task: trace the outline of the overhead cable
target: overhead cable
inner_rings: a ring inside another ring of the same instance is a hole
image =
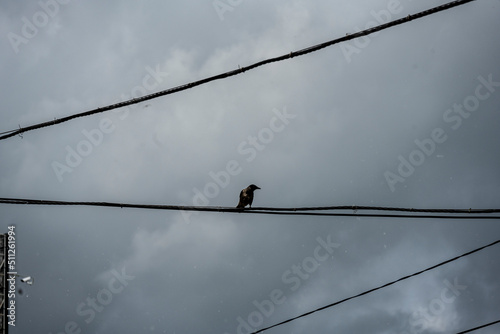
[[[468,252],[437,264],[415,273],[403,277],[372,289],[363,292],[358,294],[327,305],[291,318],[268,327],[261,329],[249,334],[255,334],[263,332],[272,328],[277,327],[312,314],[335,306],[348,301],[362,296],[387,287],[402,281],[421,274],[457,260],[461,258],[465,257],[489,247],[493,246],[496,244],[500,243],[500,240],[497,240],[489,244]]]
[[[349,217],[399,218],[451,219],[495,219],[500,220],[500,216],[496,215],[489,215],[492,213],[499,213],[500,209],[425,209],[365,206],[333,206],[311,207],[287,208],[259,207],[249,208],[243,209],[231,207],[209,206],[160,205],[156,204],[139,204],[108,202],[68,201],[61,201],[30,199],[8,198],[0,198],[0,204],[33,205],[74,206],[92,206],[122,208],[128,208],[177,211],[195,211],[237,213],[278,215],[326,216]],[[375,214],[371,213],[363,214],[356,213],[361,210],[370,211],[396,211],[422,213],[434,213],[432,214]],[[317,211],[338,211],[340,210],[350,210],[354,213],[324,212]]]
[[[487,327],[488,327],[495,324],[500,323],[500,320],[498,320],[493,322],[492,322],[467,330],[457,333],[458,334],[463,334],[467,333],[480,329]]]
[[[336,44],[358,38],[364,36],[395,26],[433,14],[439,12],[453,8],[477,0],[456,0],[415,14],[370,28],[364,30],[356,33],[348,34],[342,37],[279,56],[260,61],[253,64],[230,71],[196,81],[151,94],[141,97],[139,97],[80,113],[56,119],[10,131],[2,132],[1,140],[18,135],[20,135],[26,132],[62,123],[77,118],[91,115],[139,103],[192,88],[209,82],[226,78],[245,72],[270,63],[281,61],[308,54]]]

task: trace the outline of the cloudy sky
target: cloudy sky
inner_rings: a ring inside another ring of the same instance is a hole
[[[152,204],[237,206],[239,191],[253,182],[262,188],[256,192],[254,206],[283,207],[343,205],[397,206],[419,208],[500,208],[500,139],[499,0],[480,0],[359,39],[136,105],[66,122],[0,141],[0,197]],[[284,216],[223,213],[203,213],[86,207],[0,205],[2,232],[15,225],[18,273],[35,276],[34,286],[17,283],[16,324],[11,333],[248,333],[383,284],[500,239],[499,220],[465,220]],[[166,89],[294,51],[445,3],[441,0],[271,1],[94,1],[45,0],[0,2],[0,132],[51,120]],[[272,333],[454,333],[500,319],[499,249],[497,245],[419,276],[268,331]],[[481,334],[498,333],[498,325],[481,330]]]

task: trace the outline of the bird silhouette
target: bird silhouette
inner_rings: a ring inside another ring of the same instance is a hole
[[[239,204],[238,202],[237,208],[243,208],[249,205],[251,209],[251,206],[253,201],[254,195],[254,190],[258,189],[262,189],[261,188],[253,184],[252,184],[247,187],[240,192]]]

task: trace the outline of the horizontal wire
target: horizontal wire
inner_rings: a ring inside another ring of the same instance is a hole
[[[281,61],[308,54],[336,44],[364,36],[398,25],[436,13],[442,11],[468,3],[477,0],[457,0],[414,14],[367,29],[332,40],[280,56],[260,61],[245,67],[241,67],[236,70],[230,71],[189,83],[158,92],[99,108],[37,124],[14,130],[2,132],[7,133],[0,137],[0,141],[29,131],[62,123],[77,118],[91,115],[135,104],[192,88],[213,81],[222,79],[243,73],[261,66],[271,63]]]
[[[349,217],[367,217],[390,218],[416,218],[449,219],[500,219],[500,216],[478,215],[476,214],[487,214],[500,212],[500,209],[425,209],[365,206],[334,206],[312,207],[290,208],[257,207],[244,209],[231,207],[209,206],[158,205],[148,204],[115,203],[111,202],[89,202],[59,201],[31,199],[7,198],[0,198],[0,203],[6,204],[27,205],[80,206],[93,206],[123,208],[149,209],[156,210],[187,211],[221,212],[278,215],[326,216]],[[397,211],[427,213],[448,213],[447,215],[397,214],[368,214],[346,213],[322,212],[310,212],[313,211],[320,211],[351,210],[356,211],[360,210],[375,211]],[[463,215],[450,215],[450,213],[459,214]]]
[[[455,257],[420,271],[385,284],[350,297],[341,300],[294,317],[286,320],[265,328],[264,328],[249,334],[255,334],[263,332],[272,328],[277,327],[282,325],[307,316],[312,314],[335,306],[348,301],[387,287],[402,281],[421,274],[457,260],[492,246],[496,244],[500,243],[500,240],[497,240],[489,244]]]
[[[310,207],[284,208],[260,207],[255,207],[251,209],[256,210],[279,211],[308,211],[331,210],[348,210],[359,211],[363,210],[376,211],[392,211],[415,212],[438,213],[499,213],[500,209],[471,209],[473,208],[465,209],[426,209],[412,208],[390,207],[364,206],[350,205],[346,205],[342,206],[332,206]]]

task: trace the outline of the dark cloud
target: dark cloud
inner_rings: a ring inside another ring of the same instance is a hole
[[[298,58],[271,64],[230,78],[143,103],[45,128],[0,142],[0,192],[3,197],[166,204],[237,206],[239,191],[253,182],[262,188],[254,198],[254,206],[364,205],[445,208],[499,208],[500,162],[497,152],[500,96],[499,48],[497,40],[499,1],[478,1]],[[81,329],[81,333],[130,332],[173,333],[177,332],[246,333],[356,294],[433,265],[498,239],[499,230],[497,221],[346,218],[169,212],[126,209],[0,205],[3,229],[16,224],[19,272],[36,278],[32,287],[18,282],[17,324],[12,333],[58,333]],[[52,17],[40,3],[1,3],[0,8],[2,100],[2,131],[65,116],[190,82],[351,33],[386,18],[396,19],[437,5],[430,1],[284,2],[234,1],[221,20],[212,2],[166,3],[156,1],[60,3]],[[390,287],[274,329],[269,332],[436,333],[456,332],[498,319],[493,311],[498,309],[498,245]],[[14,49],[8,36],[22,35],[26,21],[43,23],[43,12],[49,19]],[[338,245],[327,258],[320,239]],[[450,293],[449,284],[467,287]],[[390,186],[386,175],[398,176]],[[495,333],[495,326],[481,332]]]

